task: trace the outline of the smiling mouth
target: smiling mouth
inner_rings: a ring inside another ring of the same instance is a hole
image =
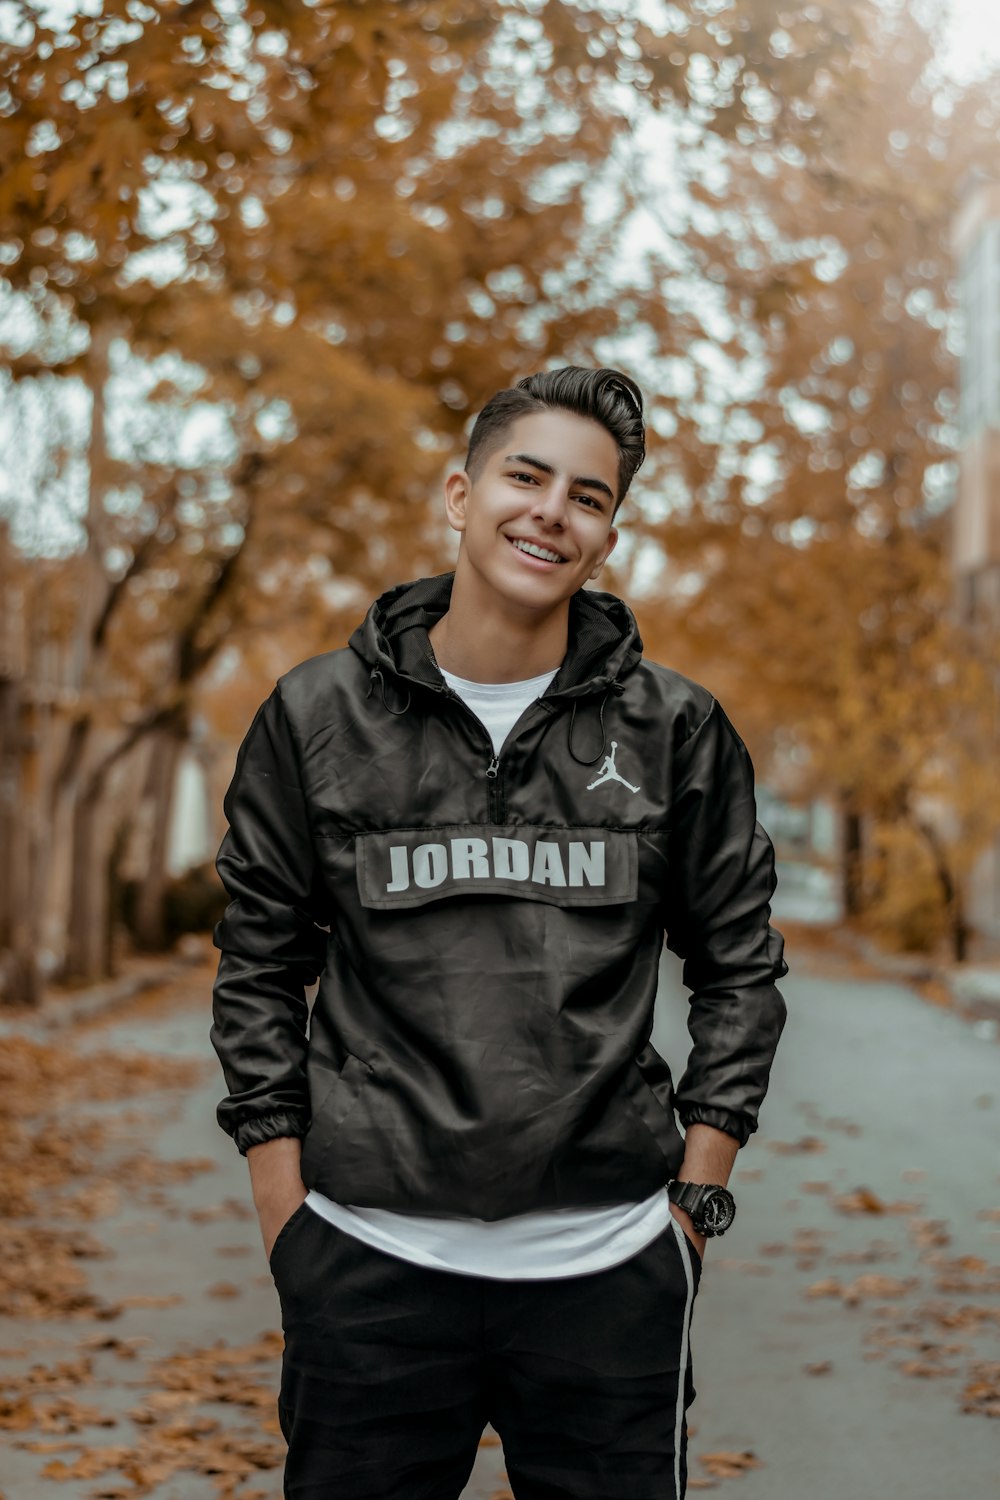
[[[507,539],[513,547],[523,555],[538,563],[548,566],[557,566],[563,564],[568,560],[551,551],[549,558],[539,557],[536,552],[530,551],[520,538],[508,538]]]

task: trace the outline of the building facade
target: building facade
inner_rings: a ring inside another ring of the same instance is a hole
[[[964,333],[961,372],[959,479],[954,509],[953,560],[958,615],[966,623],[994,636],[1000,629],[1000,181],[971,173],[961,186],[952,239],[958,279],[959,303]],[[974,874],[969,895],[969,917],[975,929],[1000,938],[1000,838],[982,858]],[[996,684],[998,771],[1000,775],[1000,681]]]

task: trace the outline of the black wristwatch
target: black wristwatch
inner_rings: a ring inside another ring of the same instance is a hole
[[[716,1237],[725,1233],[731,1226],[735,1217],[735,1201],[732,1194],[723,1186],[715,1184],[702,1184],[672,1179],[667,1188],[669,1199],[689,1214],[696,1230],[707,1237]]]

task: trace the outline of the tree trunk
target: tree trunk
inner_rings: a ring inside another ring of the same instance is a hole
[[[167,862],[170,830],[178,766],[186,739],[186,727],[169,725],[153,734],[144,799],[150,805],[149,840],[146,862],[139,889],[134,916],[135,945],[142,951],[163,952],[167,945],[165,899],[168,876]]]
[[[842,909],[846,918],[853,918],[861,913],[863,906],[862,879],[863,826],[862,817],[846,797],[842,802],[841,817],[842,836],[841,849]]]
[[[924,839],[930,851],[948,915],[952,955],[956,962],[963,962],[967,958],[971,929],[966,919],[965,904],[959,882],[953,875],[949,867],[943,842],[933,825],[917,817],[913,817],[913,824]]]
[[[72,724],[69,737],[52,789],[53,813],[64,794],[72,798],[71,891],[61,978],[83,983],[105,977],[106,929],[108,897],[106,860],[101,857],[97,826],[103,785],[81,774],[92,737],[92,716],[85,705],[99,698],[97,627],[109,593],[103,558],[105,527],[104,499],[115,478],[107,444],[106,393],[110,370],[110,348],[115,332],[109,322],[91,326],[90,342],[82,372],[92,399],[92,412],[88,457],[90,473],[86,522],[86,547],[80,559],[81,580],[78,600],[79,616],[74,635],[76,654],[72,678],[85,707]]]
[[[39,856],[37,845],[37,792],[34,761],[37,757],[27,729],[25,707],[18,684],[13,681],[0,679],[0,849],[4,850],[0,865],[0,1004],[18,1006],[38,1006],[43,991],[38,957],[40,942],[38,927],[39,911],[32,899]]]
[[[80,790],[73,810],[70,897],[65,958],[61,977],[68,982],[89,983],[107,977],[108,869],[104,858],[100,824],[101,786],[91,782]]]

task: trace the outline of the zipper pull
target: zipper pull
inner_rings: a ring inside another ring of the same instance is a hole
[[[499,755],[494,755],[486,772],[486,776],[491,779],[495,779],[498,774]]]

